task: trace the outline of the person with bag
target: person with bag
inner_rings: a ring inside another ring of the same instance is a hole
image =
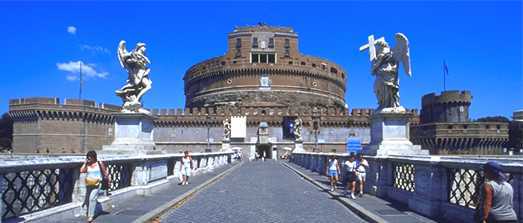
[[[83,205],[87,205],[87,222],[93,222],[95,215],[95,210],[97,201],[101,188],[105,181],[107,187],[109,182],[109,175],[105,166],[102,162],[97,161],[97,155],[95,151],[89,151],[86,156],[86,160],[80,169],[80,173],[86,173],[85,179],[86,191],[86,196]]]
[[[180,171],[182,175],[183,179],[182,180],[181,185],[185,185],[189,184],[188,181],[189,178],[191,174],[191,170],[193,169],[192,158],[189,154],[188,150],[184,152],[184,157],[182,158],[182,162],[180,166]]]

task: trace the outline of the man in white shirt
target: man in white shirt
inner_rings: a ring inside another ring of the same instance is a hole
[[[359,196],[362,197],[363,195],[364,187],[366,176],[366,170],[369,166],[368,162],[362,157],[361,153],[360,152],[357,156],[356,161],[356,169],[357,181],[359,184]]]
[[[357,179],[356,170],[357,167],[354,154],[352,152],[348,160],[344,163],[346,170],[345,178],[346,176],[347,178],[347,189],[348,191],[350,187],[351,194],[350,195],[352,199],[355,199],[355,184]]]

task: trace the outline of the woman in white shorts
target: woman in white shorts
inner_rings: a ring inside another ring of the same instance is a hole
[[[189,176],[191,175],[192,165],[192,159],[188,151],[185,151],[184,153],[184,157],[182,158],[182,162],[180,166],[180,171],[182,175],[182,182],[179,184],[183,185],[187,185],[188,183]]]
[[[359,184],[359,196],[361,197],[363,196],[363,192],[366,176],[366,170],[369,166],[368,162],[363,158],[361,154],[358,154],[357,156],[356,165],[356,169],[357,181]]]
[[[328,164],[326,174],[329,177],[331,186],[331,191],[335,191],[338,179],[338,177],[340,174],[339,162],[338,161],[335,156],[331,156],[328,162]]]

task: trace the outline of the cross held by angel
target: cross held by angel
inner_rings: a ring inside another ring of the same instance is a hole
[[[392,49],[383,37],[375,40],[373,35],[368,36],[368,43],[360,47],[360,51],[368,50],[371,64],[371,74],[377,77],[376,78],[374,84],[374,91],[378,101],[379,106],[377,110],[385,112],[405,112],[404,108],[400,106],[399,85],[399,79],[398,75],[399,65],[401,63],[405,72],[409,76],[411,76],[411,71],[409,47],[409,43],[407,37],[401,33],[396,33],[395,36],[396,42],[396,46]]]
[[[135,48],[131,52],[127,52],[125,40],[121,40],[118,46],[118,57],[120,64],[128,73],[128,78],[125,85],[115,92],[117,96],[121,97],[124,103],[122,107],[122,112],[140,112],[149,113],[144,109],[142,109],[141,103],[141,99],[144,94],[152,88],[152,82],[149,78],[150,68],[149,69],[150,62],[145,53],[146,49],[145,43],[137,43]]]

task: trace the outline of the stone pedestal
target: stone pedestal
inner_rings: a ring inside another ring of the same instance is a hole
[[[379,112],[371,116],[371,143],[362,150],[365,155],[381,156],[394,155],[429,155],[428,150],[421,150],[420,145],[413,145],[409,138],[409,119],[411,115],[404,112]]]
[[[222,146],[221,151],[231,151],[231,147],[230,140],[224,139],[222,142]]]
[[[154,154],[161,153],[155,150],[155,144],[153,138],[154,126],[153,121],[156,117],[148,114],[140,113],[118,113],[114,115],[115,117],[115,139],[111,145],[104,145],[101,152],[104,154],[120,154],[131,155]]]
[[[295,146],[293,152],[305,152],[304,148],[303,147],[303,141],[299,140],[296,140],[295,142]]]

